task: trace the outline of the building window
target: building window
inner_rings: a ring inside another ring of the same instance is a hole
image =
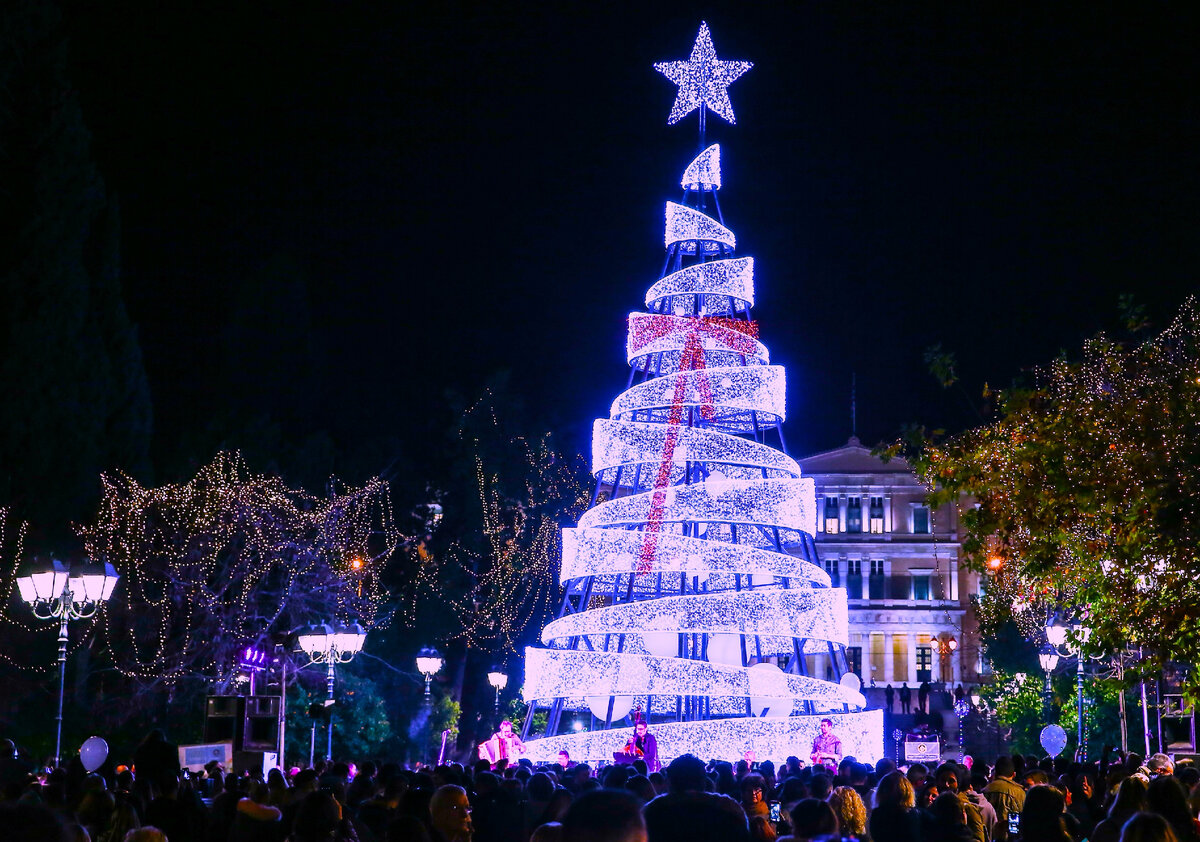
[[[928,682],[932,680],[932,646],[929,644],[919,644],[916,648],[916,680],[919,682]]]
[[[928,601],[932,599],[930,582],[931,580],[930,574],[915,572],[912,575],[912,599],[915,601]]]
[[[870,655],[870,681],[882,680],[885,675],[885,641],[883,632],[872,632],[869,637]]]
[[[862,646],[853,646],[847,647],[846,652],[848,670],[852,673],[856,675],[862,680]]]
[[[861,560],[857,559],[851,559],[847,561],[847,577],[846,584],[847,598],[859,600],[863,599],[863,581],[861,564]]]
[[[906,682],[908,678],[908,639],[906,634],[893,634],[893,669],[892,682]]]
[[[930,511],[929,506],[914,506],[913,511],[913,534],[930,534]]]
[[[824,511],[824,532],[831,534],[836,534],[840,532],[840,521],[838,501],[837,496],[828,496],[825,498]]]
[[[870,498],[869,509],[869,530],[871,534],[884,534],[884,512],[883,505],[884,501],[882,496],[874,496]]]
[[[885,591],[884,563],[882,559],[870,559],[869,594],[870,600],[881,600],[886,598]]]
[[[830,578],[832,587],[839,587],[840,576],[839,578],[838,562],[833,559],[825,559],[823,563],[825,570]]]
[[[846,529],[847,533],[860,533],[863,531],[862,506],[862,501],[860,497],[850,497],[847,502]]]

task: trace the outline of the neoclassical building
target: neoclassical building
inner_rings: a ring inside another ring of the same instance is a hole
[[[815,480],[818,511],[816,542],[821,560],[835,585],[847,589],[849,610],[849,665],[867,687],[899,686],[906,681],[912,688],[924,681],[952,685],[976,683],[981,669],[979,639],[970,599],[979,589],[979,576],[960,565],[959,513],[953,506],[931,510],[924,501],[925,490],[902,459],[884,462],[852,436],[845,446],[799,459],[804,475]],[[829,665],[819,659],[811,666],[822,674]]]

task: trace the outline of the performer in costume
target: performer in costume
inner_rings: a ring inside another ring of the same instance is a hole
[[[625,753],[632,756],[642,758],[646,763],[648,772],[660,771],[661,767],[658,756],[656,739],[653,734],[649,733],[647,723],[643,720],[636,721],[634,734],[628,740],[625,747]]]
[[[824,765],[835,770],[842,760],[842,747],[840,739],[832,732],[833,721],[827,718],[820,721],[820,734],[814,739],[811,760],[814,765]]]

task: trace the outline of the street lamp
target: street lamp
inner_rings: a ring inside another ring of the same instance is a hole
[[[334,704],[335,665],[339,663],[349,663],[363,647],[367,633],[358,622],[347,625],[340,624],[336,627],[323,623],[310,626],[301,631],[297,638],[298,646],[309,658],[309,664],[322,663],[327,664],[327,699],[324,704],[328,708]],[[333,713],[330,709],[328,728],[326,760],[332,760]]]
[[[59,560],[51,560],[49,564],[16,579],[21,598],[30,605],[36,618],[43,620],[60,619],[58,657],[60,680],[56,735],[55,766],[60,766],[66,663],[69,619],[89,619],[98,612],[100,605],[111,597],[119,576],[111,564],[91,561],[69,567]]]
[[[1086,759],[1086,753],[1084,739],[1083,692],[1085,655],[1084,650],[1091,636],[1091,629],[1082,625],[1067,626],[1056,622],[1046,624],[1045,630],[1048,643],[1056,652],[1060,652],[1067,657],[1075,657],[1077,661],[1076,677],[1077,681],[1077,749],[1080,753],[1082,761]],[[1071,643],[1072,637],[1075,642]]]
[[[424,647],[419,652],[416,659],[417,668],[425,678],[425,689],[424,696],[426,705],[431,703],[431,684],[433,676],[439,672],[444,665],[444,660],[438,651],[431,647]]]
[[[488,673],[487,678],[489,683],[495,690],[495,710],[498,715],[499,709],[499,696],[501,691],[507,686],[508,681],[508,677],[498,666]]]
[[[1044,715],[1048,718],[1050,713],[1051,703],[1051,674],[1058,664],[1060,656],[1051,644],[1048,642],[1040,648],[1038,656],[1040,666],[1045,674],[1044,697]]]

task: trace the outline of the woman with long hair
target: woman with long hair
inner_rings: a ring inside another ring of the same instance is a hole
[[[1126,778],[1118,784],[1115,797],[1107,813],[1107,817],[1096,825],[1091,838],[1092,842],[1118,842],[1124,825],[1133,815],[1144,809],[1147,791],[1147,782],[1141,776],[1132,776]]]
[[[919,815],[914,808],[915,795],[911,782],[899,772],[890,772],[880,781],[876,793],[876,806],[869,819],[869,834],[872,842],[921,842],[922,836]]]
[[[1181,782],[1171,775],[1161,775],[1149,783],[1146,799],[1146,810],[1161,816],[1167,821],[1179,842],[1200,842],[1200,833],[1197,828],[1197,823],[1188,805],[1187,794]]]
[[[1179,842],[1166,819],[1156,813],[1138,812],[1133,815],[1122,828],[1120,842]]]
[[[839,786],[834,789],[828,802],[839,820],[840,832],[843,837],[863,838],[866,830],[867,814],[866,806],[858,792],[850,786]]]

